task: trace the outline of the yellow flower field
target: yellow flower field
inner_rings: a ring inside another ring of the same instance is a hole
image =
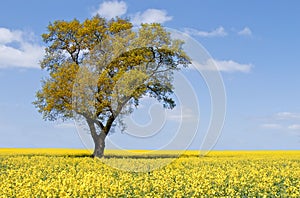
[[[0,197],[300,197],[300,151],[214,151],[203,157],[199,157],[198,152],[194,151],[185,152],[179,159],[172,159],[176,153],[171,151],[152,154],[138,154],[130,156],[114,151],[106,151],[107,158],[102,160],[90,158],[87,151],[83,150],[51,149],[0,149]],[[160,163],[164,164],[165,160],[172,163],[152,171],[140,172],[129,172],[114,168],[108,165],[118,164],[123,167],[133,167],[145,164],[150,167]]]

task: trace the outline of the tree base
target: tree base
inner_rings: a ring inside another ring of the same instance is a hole
[[[104,156],[105,141],[106,135],[104,133],[100,133],[99,137],[98,135],[96,139],[94,139],[95,146],[94,151],[92,155],[95,158],[103,158]]]

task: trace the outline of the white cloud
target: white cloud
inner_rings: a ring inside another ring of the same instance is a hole
[[[293,130],[300,130],[300,125],[298,124],[292,124],[294,125],[290,125],[289,124],[288,129]]]
[[[267,129],[282,129],[282,126],[280,124],[270,123],[264,123],[266,124],[262,124],[261,127]]]
[[[24,32],[19,30],[10,30],[6,28],[0,28],[0,68],[14,67],[33,68],[39,68],[39,62],[42,58],[44,53],[44,47],[39,45],[35,43],[33,39],[34,35],[31,33]]]
[[[139,25],[142,23],[164,23],[168,21],[172,20],[173,17],[172,16],[168,16],[166,11],[165,10],[153,9],[147,9],[147,10],[141,13],[142,12],[139,12],[133,15],[132,19],[132,23],[135,25]]]
[[[251,36],[252,34],[252,32],[250,28],[249,27],[245,27],[245,28],[238,32],[238,35],[245,36]]]
[[[224,72],[241,72],[246,73],[250,72],[253,66],[252,64],[244,64],[238,63],[232,60],[219,60],[209,59],[205,62],[207,63],[200,64],[202,63],[194,62],[193,60],[193,65],[197,68],[201,70],[217,71]]]
[[[209,37],[223,37],[227,35],[227,33],[223,27],[221,26],[217,28],[216,29],[209,32],[210,31],[204,31],[198,30],[191,28],[186,28],[185,27],[184,32],[192,36]]]
[[[20,31],[10,31],[9,29],[5,28],[0,28],[0,44],[4,44],[9,43],[15,41],[20,41],[21,39],[22,32]]]
[[[286,112],[278,112],[280,113],[276,113],[274,117],[279,120],[287,120],[300,119],[300,113]]]
[[[148,9],[143,12],[138,12],[130,15],[131,17],[131,22],[135,25],[139,25],[142,23],[164,23],[168,21],[172,20],[173,16],[168,16],[167,11],[158,9]],[[127,13],[127,7],[128,9],[126,2],[122,1],[112,0],[114,1],[105,1],[99,5],[98,9],[94,12],[93,11],[92,15],[100,14],[99,15],[108,19],[109,19],[113,18],[117,16],[121,16]]]
[[[92,14],[94,15],[99,14],[99,15],[108,19],[109,19],[113,18],[117,16],[121,16],[125,14],[127,11],[127,4],[123,1],[119,1],[113,0],[115,1],[105,1],[99,5],[99,8]]]

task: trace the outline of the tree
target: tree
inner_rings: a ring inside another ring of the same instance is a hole
[[[41,68],[49,72],[49,76],[42,81],[42,87],[36,94],[36,99],[33,103],[46,120],[52,121],[59,119],[64,121],[79,116],[86,121],[95,144],[93,157],[102,157],[105,145],[105,138],[116,124],[122,125],[122,116],[131,113],[135,107],[138,107],[140,98],[147,96],[155,98],[162,103],[165,108],[171,109],[176,106],[172,96],[173,90],[172,81],[174,71],[178,70],[183,66],[187,66],[190,62],[188,57],[182,49],[183,41],[172,39],[169,33],[159,24],[143,24],[136,31],[128,19],[117,18],[110,20],[96,16],[81,22],[75,19],[71,21],[55,21],[48,25],[48,32],[42,35],[44,41],[47,45],[44,57],[40,64]]]

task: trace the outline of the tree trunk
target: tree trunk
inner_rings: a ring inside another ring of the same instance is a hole
[[[95,146],[94,148],[93,157],[95,157],[102,158],[104,154],[105,142],[106,134],[103,132],[101,132],[96,138],[92,138],[94,139]]]
[[[94,151],[92,156],[95,157],[102,158],[104,154],[105,143],[105,139],[110,130],[115,119],[114,115],[113,114],[108,118],[107,122],[105,126],[99,121],[95,120],[98,122],[96,123],[93,119],[86,117],[86,120],[90,129],[91,134],[95,144]],[[99,135],[97,134],[95,124],[97,124],[101,129],[101,131]],[[99,125],[98,121],[99,122],[101,123]]]

